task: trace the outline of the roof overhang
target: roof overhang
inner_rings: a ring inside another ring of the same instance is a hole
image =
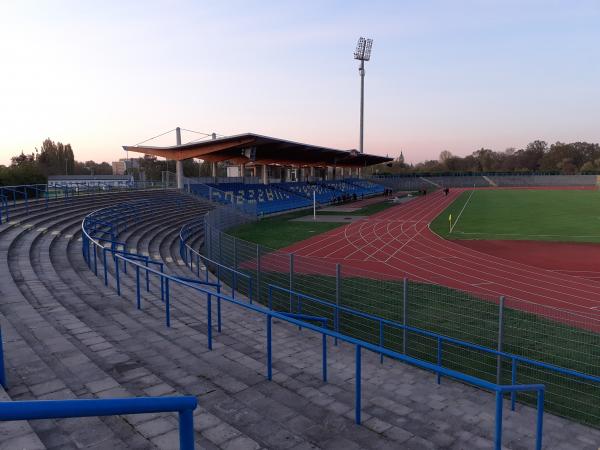
[[[252,162],[258,164],[276,164],[298,166],[324,166],[361,167],[390,161],[393,159],[376,155],[362,154],[355,150],[341,150],[295,142],[251,133],[238,135],[168,147],[138,146],[122,146],[125,150],[152,155],[174,160],[183,160],[193,158],[199,158],[209,162],[230,161],[236,164],[242,164]]]

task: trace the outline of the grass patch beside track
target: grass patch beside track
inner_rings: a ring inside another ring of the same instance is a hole
[[[432,231],[447,239],[473,239],[534,240],[573,242],[600,242],[600,195],[597,191],[579,190],[512,190],[476,190],[459,218],[457,217],[469,197],[471,191],[464,192],[430,224]],[[450,234],[448,217],[450,213],[458,221]]]
[[[227,234],[273,249],[279,249],[347,224],[340,222],[309,222],[293,221],[291,220],[313,214],[311,209],[307,209],[286,214],[265,218],[256,222],[245,224],[228,230]],[[354,212],[324,212],[317,211],[318,216],[332,215],[339,216],[350,216],[354,215],[367,216],[380,212],[395,205],[391,203],[382,202],[366,206]],[[344,206],[352,207],[352,202]]]

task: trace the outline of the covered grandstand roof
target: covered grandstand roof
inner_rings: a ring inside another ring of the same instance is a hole
[[[199,142],[167,147],[141,146],[122,146],[125,150],[143,153],[178,160],[193,158],[199,158],[211,162],[216,162],[228,160],[238,164],[253,162],[259,164],[274,164],[308,166],[325,166],[360,167],[391,161],[391,158],[360,153],[356,150],[341,150],[307,144],[266,136],[251,133],[247,133]]]

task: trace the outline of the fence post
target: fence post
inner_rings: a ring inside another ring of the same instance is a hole
[[[499,302],[498,330],[497,350],[501,352],[503,351],[504,329],[504,309],[505,297],[500,295]],[[496,381],[497,384],[501,385],[502,373],[502,359],[501,355],[497,355]]]
[[[237,238],[235,237],[233,237],[233,267],[236,271],[238,269],[237,260]]]
[[[293,286],[294,265],[294,254],[290,252],[289,257],[289,280],[290,300],[292,296]]]
[[[408,324],[407,316],[408,308],[408,279],[405,277],[403,280],[403,327],[403,345],[402,343],[403,350],[403,354],[407,354],[407,332],[406,327]]]
[[[334,325],[336,333],[339,333],[339,309],[341,297],[341,266],[338,262],[336,265],[336,305],[334,315]],[[337,346],[338,344],[338,340],[336,336],[334,340],[334,345]]]
[[[256,298],[260,304],[260,284],[261,264],[260,249],[260,245],[256,244],[256,273],[257,273],[256,277],[257,281],[256,286]]]

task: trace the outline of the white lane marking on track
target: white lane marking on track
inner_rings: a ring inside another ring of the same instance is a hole
[[[429,249],[436,247],[440,248],[440,251],[449,249],[454,251],[461,255],[459,259],[473,263],[472,257],[467,260],[462,256],[470,253],[463,248],[460,250],[456,248],[457,244],[444,240],[433,234],[438,239],[433,241],[422,233],[424,241],[421,245],[425,246]],[[581,308],[589,309],[589,306],[585,306],[580,304],[562,300],[555,297],[551,297],[540,292],[541,280],[538,284],[534,285],[532,283],[518,282],[518,284],[527,287],[535,286],[538,290],[535,292],[531,292],[521,287],[515,288],[524,293],[544,298],[551,299],[557,302],[571,305],[575,305]],[[499,272],[508,273],[507,277],[497,273],[490,274],[477,269],[472,269],[485,275],[499,277],[505,280],[514,281],[515,275],[514,270],[511,272],[501,268],[509,266],[514,269],[514,263],[500,258],[494,258],[498,261],[495,265],[500,266]],[[428,269],[438,267],[448,267],[440,264],[430,263],[427,268],[421,267],[420,269],[426,272],[432,273],[439,275],[437,272]],[[475,256],[475,259],[480,259],[485,261],[482,266],[489,268],[490,256],[484,254],[486,257],[481,257]],[[451,280],[464,283],[464,281],[453,278],[450,274],[445,274],[444,277]],[[482,287],[483,290],[499,295],[501,293],[496,290],[489,289]],[[542,291],[549,291],[555,293],[562,294],[558,290],[552,289],[542,288]],[[529,270],[530,273],[538,275],[545,275],[542,273]],[[587,297],[574,296],[572,297],[589,300]],[[458,270],[451,270],[451,272],[464,273],[464,267],[462,272]],[[559,283],[548,283],[559,286],[563,286]],[[549,308],[563,310],[560,308],[549,306]],[[584,285],[583,283],[574,282],[573,284]],[[408,257],[415,257],[411,253]],[[475,253],[481,254],[483,253],[475,251]],[[589,288],[589,284],[584,286]],[[386,263],[390,268],[392,266]],[[524,275],[518,274],[522,277]],[[475,275],[476,278],[480,278]]]
[[[463,256],[469,254],[464,249],[457,251],[457,244],[451,244],[450,242],[443,240],[438,237],[438,241],[433,241],[422,233],[425,229],[421,229],[421,234],[425,241],[425,243],[419,243],[424,246],[428,243],[432,244],[440,248],[440,251],[450,249],[456,251],[459,255]],[[494,258],[500,262],[496,263],[496,264],[502,267],[502,265],[506,266],[507,261],[500,258]],[[456,279],[449,275],[444,275],[445,278],[464,284],[464,281]],[[402,271],[417,277],[420,279],[431,282],[431,280],[427,280],[427,278],[413,274],[408,271]],[[486,261],[489,265],[489,255],[484,255],[487,256],[483,258],[481,257],[475,256],[476,259],[480,259]],[[548,298],[552,298],[547,295],[541,294],[538,292],[532,293],[539,297]],[[421,268],[421,270],[438,275],[438,273],[432,270],[428,270],[427,268]],[[399,268],[392,265],[388,263],[384,263],[389,267],[395,270],[399,270]],[[511,278],[504,277],[501,275],[499,276],[505,280],[513,280],[514,276],[514,271],[512,271],[513,277]],[[428,268],[429,267],[446,267],[442,265],[438,265],[434,264],[429,264]],[[497,292],[486,288],[482,288],[483,290],[497,294]],[[518,284],[524,284],[531,287],[532,285],[530,282],[529,284],[522,282]],[[561,303],[574,304],[578,304],[564,301],[561,301]],[[457,270],[452,270],[452,272],[461,273],[464,273]],[[578,306],[584,308],[589,309],[589,307],[586,307],[579,304]],[[507,262],[511,264],[511,268],[514,268],[514,263]],[[501,272],[509,273],[508,271],[500,269]],[[557,292],[559,291],[553,290],[549,290],[552,292]],[[467,261],[472,262],[472,257]],[[474,252],[477,254],[483,254],[480,252]],[[414,255],[410,254],[409,257],[414,257]],[[540,275],[539,271],[534,274]],[[461,257],[456,258],[461,259],[467,260]],[[555,307],[551,307],[549,308],[560,309]],[[498,276],[498,274],[491,274],[495,276]],[[527,293],[532,294],[531,292],[524,291]],[[481,270],[476,270],[477,272],[481,272]],[[558,299],[554,298],[552,299],[556,301]],[[529,271],[531,273],[535,273],[530,270]],[[522,292],[523,292],[523,288],[520,288]],[[435,237],[437,235],[431,234]],[[577,284],[583,284],[581,283],[574,283]],[[428,248],[432,248],[429,245]],[[488,265],[484,263],[484,266]],[[487,275],[491,275],[488,272]],[[535,285],[538,287],[540,285]]]
[[[458,215],[458,216],[455,221],[454,224],[451,225],[450,230],[450,234],[453,231],[461,216],[467,205],[468,205],[475,190],[472,190],[471,193],[462,208]]]

